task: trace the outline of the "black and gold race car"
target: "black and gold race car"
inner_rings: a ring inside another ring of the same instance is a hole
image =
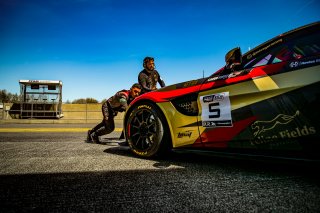
[[[320,150],[320,22],[316,22],[282,34],[262,44],[242,55],[240,48],[235,48],[226,54],[226,65],[209,77],[168,86],[158,90],[141,95],[132,102],[125,115],[124,124],[125,135],[131,149],[136,155],[143,157],[151,157],[173,149],[209,150],[224,153],[238,153],[280,157],[320,160]]]

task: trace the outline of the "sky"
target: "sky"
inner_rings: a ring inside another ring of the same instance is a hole
[[[144,57],[150,56],[155,58],[156,68],[167,85],[209,76],[224,65],[224,56],[231,48],[240,47],[243,53],[280,34],[290,30],[313,22],[320,21],[320,0],[269,0],[262,1],[252,0],[248,1],[222,0],[47,0],[0,0],[0,90],[4,89],[11,93],[20,94],[19,80],[61,80],[63,84],[62,96],[64,102],[82,98],[92,98],[101,101],[115,94],[118,90],[129,89],[133,83],[137,82],[139,72],[143,69],[142,64]]]

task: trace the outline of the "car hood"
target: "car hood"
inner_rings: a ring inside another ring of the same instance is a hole
[[[193,80],[175,84],[164,87],[155,91],[149,92],[142,95],[136,98],[131,104],[131,105],[138,101],[143,100],[150,100],[154,102],[165,102],[177,97],[191,93],[198,92],[201,86],[206,80],[208,78],[200,78],[202,79]]]

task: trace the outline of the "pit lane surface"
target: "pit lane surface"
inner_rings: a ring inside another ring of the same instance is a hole
[[[70,125],[50,124],[27,125],[9,124],[0,124],[0,212],[27,212],[31,211],[48,212],[178,212],[298,212],[320,212],[320,181],[315,168],[299,164],[272,162],[257,162],[250,160],[228,159],[189,153],[174,153],[164,159],[145,160],[136,157],[129,151],[128,147],[118,145],[121,128],[113,133],[103,138],[103,144],[95,144],[85,143],[86,131],[94,125],[88,124]]]

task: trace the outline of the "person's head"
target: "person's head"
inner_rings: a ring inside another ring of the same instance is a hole
[[[141,85],[137,83],[135,83],[135,85],[134,83],[130,89],[130,96],[134,98],[138,97],[140,95],[141,91]]]
[[[143,61],[143,67],[148,71],[153,71],[155,69],[154,58],[152,57],[145,57]]]

